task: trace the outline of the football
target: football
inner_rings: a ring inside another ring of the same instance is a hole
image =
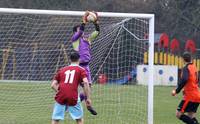
[[[97,20],[98,16],[96,12],[93,12],[89,11],[88,15],[86,17],[87,22],[95,22]]]

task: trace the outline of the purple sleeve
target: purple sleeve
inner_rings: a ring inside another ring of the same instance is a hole
[[[85,25],[83,22],[80,26],[80,30],[79,31],[74,33],[71,39],[72,42],[76,41],[80,38],[84,31]]]
[[[83,33],[84,32],[80,30],[80,31],[74,33],[71,39],[72,43],[73,42],[79,39]]]

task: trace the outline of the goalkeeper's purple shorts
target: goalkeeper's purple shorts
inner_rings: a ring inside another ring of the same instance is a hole
[[[87,62],[85,63],[80,63],[80,66],[84,68],[85,69],[87,74],[87,78],[90,84],[92,83],[91,76],[90,68],[89,67],[89,63]]]

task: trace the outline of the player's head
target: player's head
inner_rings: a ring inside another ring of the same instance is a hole
[[[188,52],[184,52],[182,58],[183,56],[183,60],[188,63],[189,62],[193,61],[192,60],[192,55]]]
[[[80,54],[79,56],[78,52],[73,52],[70,56],[71,63],[72,62],[77,62],[75,63],[79,62]]]

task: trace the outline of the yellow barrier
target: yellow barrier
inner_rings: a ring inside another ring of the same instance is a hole
[[[170,65],[174,65],[178,66],[179,69],[183,68],[184,64],[183,60],[181,56],[178,56],[173,54],[167,53],[169,54],[162,52],[154,52],[154,64],[159,64]],[[197,66],[197,70],[200,71],[200,59],[193,59],[193,63]],[[143,57],[144,61],[144,64],[147,64],[148,62],[148,52],[145,52],[144,55],[144,59]]]
[[[159,64],[163,64],[163,52],[160,52],[159,55]]]
[[[167,64],[170,65],[171,63],[171,56],[172,55],[168,54],[167,59]]]
[[[198,58],[197,61],[197,70],[200,71],[200,60]]]
[[[174,65],[178,66],[178,56],[175,56],[175,61]]]
[[[155,52],[154,55],[154,64],[158,64],[158,52]]]
[[[148,53],[146,51],[144,54],[144,64],[147,64],[148,62]]]
[[[198,66],[197,65],[196,59],[193,59],[193,60],[194,65]]]
[[[175,56],[172,54],[170,58],[170,63],[171,61],[170,65],[174,65],[175,63],[174,64]]]
[[[182,57],[178,57],[178,67],[179,69],[183,67],[183,62]]]
[[[166,65],[167,65],[167,54],[165,53],[164,52],[163,57],[164,61],[163,64]]]

